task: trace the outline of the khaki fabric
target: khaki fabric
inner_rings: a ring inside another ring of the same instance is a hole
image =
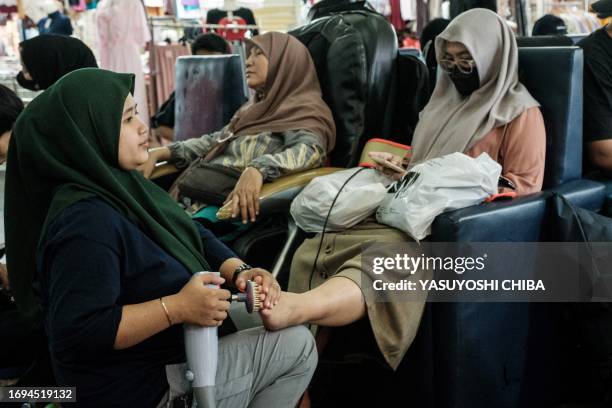
[[[364,244],[408,242],[410,238],[399,230],[376,223],[372,218],[348,230],[337,233],[326,233],[314,273],[311,278],[312,269],[321,238],[320,234],[304,242],[297,251],[292,263],[288,289],[290,292],[303,293],[324,283],[327,279],[340,277],[350,279],[362,288],[373,283],[373,276],[362,275],[361,256]],[[416,335],[424,308],[426,302],[375,302],[365,297],[368,319],[380,350],[388,363],[395,371]],[[416,272],[410,279],[426,279],[423,272]]]

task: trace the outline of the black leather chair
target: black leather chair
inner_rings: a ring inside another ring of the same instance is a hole
[[[433,90],[430,87],[431,81],[429,77],[430,73],[421,55],[419,50],[409,49],[400,49],[396,61],[395,77],[391,87],[395,95],[391,94],[391,98],[390,102],[394,104],[392,108],[392,116],[391,129],[388,135],[388,139],[407,145],[411,144],[412,138],[418,122],[420,113],[428,102]]]
[[[432,360],[429,367],[420,368],[433,374],[430,379],[432,388],[437,390],[434,407],[493,407],[500,408],[553,406],[562,392],[558,368],[555,364],[563,360],[564,356],[553,353],[555,343],[553,321],[556,316],[548,314],[550,310],[546,304],[506,303],[428,303],[423,324],[429,331],[418,334],[424,338],[415,344],[433,344]],[[582,159],[582,50],[576,47],[552,47],[548,48],[523,48],[519,50],[519,65],[524,83],[541,105],[547,132],[546,166],[543,192],[506,202],[496,202],[444,213],[437,218],[432,227],[431,240],[449,242],[537,242],[546,236],[547,200],[552,191],[562,193],[578,206],[597,211],[603,205],[604,188],[600,183],[581,179]],[[509,278],[494,275],[490,278]],[[418,354],[418,349],[410,352]]]
[[[389,105],[394,66],[397,55],[397,42],[394,30],[386,19],[381,15],[363,10],[334,14],[316,19],[311,23],[288,32],[303,43],[308,48],[315,63],[324,99],[332,111],[336,126],[336,145],[330,157],[332,166],[349,167],[356,165],[362,148],[367,138],[387,136],[384,127]]]
[[[367,1],[363,0],[322,0],[312,6],[308,13],[308,23],[316,19],[329,16],[333,14],[342,13],[352,11],[363,11],[376,12]]]
[[[567,37],[570,37],[574,43],[575,44],[577,44],[589,35],[585,34],[572,34]]]

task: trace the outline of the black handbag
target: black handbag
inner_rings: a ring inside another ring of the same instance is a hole
[[[221,206],[232,191],[241,175],[240,171],[218,164],[212,164],[200,159],[194,162],[188,167],[177,181],[179,197],[187,197],[193,200],[206,204]]]
[[[602,407],[612,405],[612,302],[584,302],[566,304],[569,331],[568,335],[575,343],[571,349],[577,354],[575,364],[571,370],[576,376],[572,385],[594,401],[600,401]],[[588,269],[587,278],[594,285],[601,284],[602,280],[610,282],[609,252],[600,244],[591,249],[591,243],[612,243],[612,219],[582,208],[577,207],[560,194],[554,194],[551,200],[551,231],[553,235],[550,241],[563,242],[577,242],[584,243],[590,255],[592,264]]]

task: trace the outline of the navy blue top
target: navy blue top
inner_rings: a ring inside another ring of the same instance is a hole
[[[70,36],[73,34],[73,29],[70,18],[66,16],[58,11],[57,11],[50,14],[46,17],[40,20],[37,25],[38,25],[39,33],[42,34],[50,34]],[[50,26],[47,29],[46,25],[48,20],[51,20]]]
[[[163,250],[134,224],[100,199],[90,198],[68,207],[50,224],[37,255],[38,274],[36,284],[39,290],[55,376],[60,385],[77,387],[76,397],[79,405],[107,407],[113,406],[154,407],[168,388],[164,365],[185,362],[182,325],[175,325],[128,349],[117,350],[113,348],[124,305],[137,304],[177,293],[190,280],[191,274],[185,267]],[[208,231],[199,226],[203,241],[205,257],[214,271],[226,260],[236,256]]]

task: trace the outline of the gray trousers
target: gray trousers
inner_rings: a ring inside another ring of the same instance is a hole
[[[220,339],[216,384],[217,408],[241,408],[245,407],[260,408],[294,408],[310,381],[317,364],[317,351],[311,332],[302,325],[275,332],[270,332],[261,327],[240,331]],[[173,397],[185,391],[184,364],[167,370],[170,390],[157,407],[166,407]]]

